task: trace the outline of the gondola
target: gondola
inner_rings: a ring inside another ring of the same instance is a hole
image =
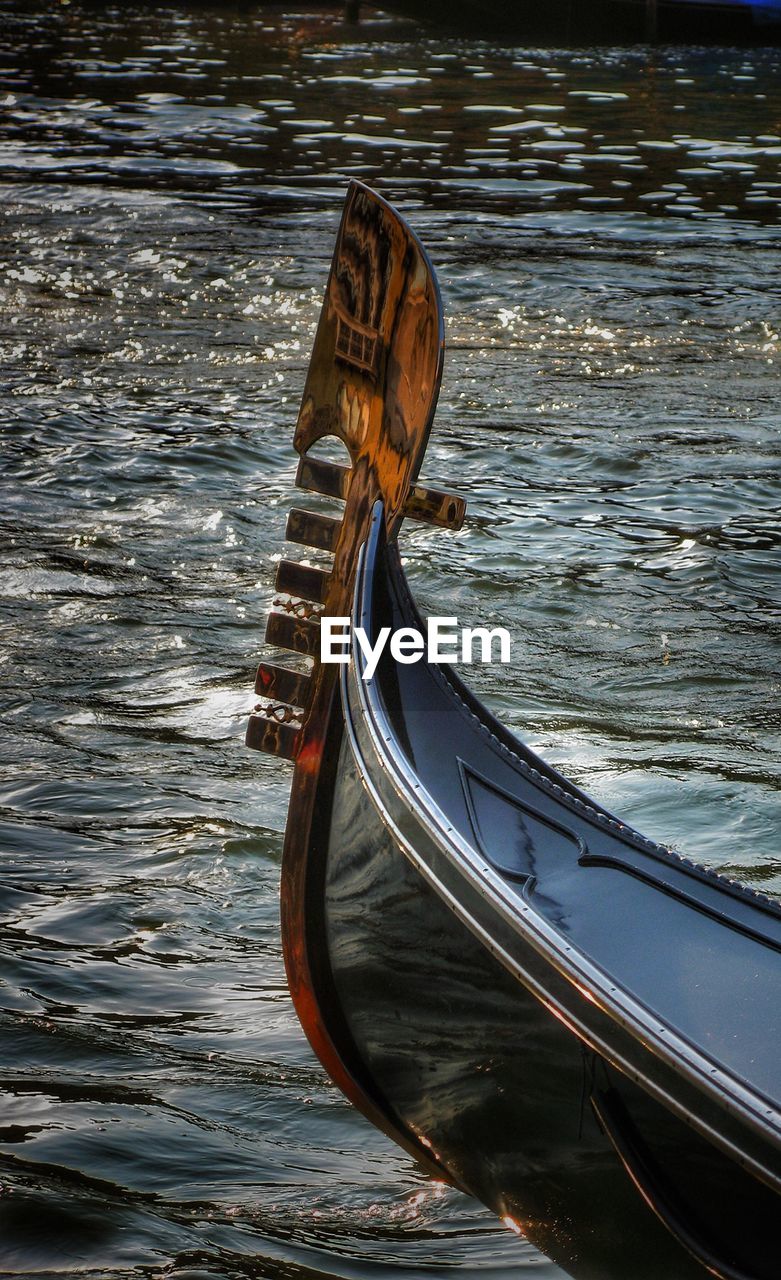
[[[349,187],[295,433],[300,488],[344,502],[341,518],[302,509],[289,512],[286,538],[332,556],[323,568],[282,559],[265,639],[296,654],[299,669],[261,662],[247,744],[295,762],[280,884],[282,937],[290,989],[301,1023],[326,1070],[354,1104],[434,1175],[474,1195],[578,1280],[776,1280],[781,1271],[778,1236],[781,1205],[781,906],[642,837],[554,770],[498,722],[447,663],[397,661],[386,647],[370,679],[358,627],[373,641],[383,627],[425,629],[403,572],[397,537],[405,518],[454,529],[465,519],[464,499],[417,483],[440,385],[444,345],[441,297],[428,255],[397,212],[371,190],[354,181]],[[322,662],[319,657],[322,617],[351,619],[349,662]],[[329,436],[346,445],[349,467],[323,454]]]

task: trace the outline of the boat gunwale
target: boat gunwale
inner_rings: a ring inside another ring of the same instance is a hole
[[[706,1137],[771,1187],[781,1190],[781,1172],[772,1169],[679,1102],[577,1016],[521,966],[518,960],[498,944],[438,877],[399,828],[371,778],[354,711],[357,705],[373,754],[397,798],[459,876],[493,908],[522,944],[531,946],[581,1000],[585,1000],[625,1036],[662,1062],[672,1079],[684,1077],[697,1094],[750,1129],[760,1139],[781,1148],[781,1111],[775,1103],[711,1058],[607,974],[575,945],[564,943],[562,935],[467,842],[419,780],[398,742],[382,703],[377,675],[363,679],[364,657],[352,631],[351,661],[341,669],[341,693],[344,722],[361,779],[381,818],[408,858],[468,928],[575,1034]],[[382,502],[376,502],[368,535],[360,550],[352,618],[371,635],[369,571],[373,571],[384,520]],[[488,734],[504,753],[512,750],[492,733],[492,714],[473,698],[483,717],[463,701],[457,688],[439,671],[442,687],[478,730]],[[739,896],[741,887],[670,852],[670,858]],[[648,842],[605,812],[588,806],[589,814],[607,820],[623,839],[634,834],[644,851]],[[521,755],[513,758],[523,771],[531,768]],[[758,894],[761,904],[777,905]],[[399,575],[410,591],[402,568]]]

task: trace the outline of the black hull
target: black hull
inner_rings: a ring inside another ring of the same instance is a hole
[[[698,928],[720,930],[723,948],[738,938],[778,971],[779,918],[773,907],[686,865],[668,868],[655,886],[630,873],[625,879],[647,897],[642,963],[665,989],[656,1001],[606,1010],[595,982],[576,970],[590,958],[581,950],[559,965],[535,935],[540,898],[553,900],[540,858],[538,883],[521,895],[525,872],[503,871],[517,892],[495,898],[443,849],[441,823],[427,817],[432,790],[457,829],[458,796],[447,776],[448,743],[457,759],[454,778],[477,766],[473,753],[500,752],[505,734],[481,708],[471,752],[468,732],[453,733],[452,717],[475,716],[457,683],[435,671],[386,664],[369,695],[358,679],[356,655],[343,685],[344,730],[332,814],[326,875],[318,928],[327,949],[323,999],[340,1013],[343,1052],[364,1079],[392,1124],[423,1145],[449,1174],[580,1280],[633,1276],[635,1280],[689,1280],[707,1275],[768,1280],[777,1275],[776,1226],[780,1207],[778,1133],[768,1122],[764,1098],[750,1097],[746,1084],[695,1041],[698,1017],[678,1004],[679,978],[697,988],[701,976],[686,968],[685,952]],[[367,625],[418,625],[394,548],[381,552],[382,520],[378,519],[353,614]],[[426,804],[418,809],[380,747],[414,761],[426,733],[439,735],[440,753],[427,754]],[[399,686],[405,675],[434,682],[441,696],[422,698],[420,684],[410,694],[423,709],[416,726]],[[684,894],[690,934],[682,933],[678,956],[670,951],[669,911],[676,927],[676,894]],[[752,1039],[764,1039],[768,1069],[775,1072],[770,1000]],[[581,802],[575,789],[556,798],[562,830],[574,831],[573,814]],[[721,921],[709,914],[708,892],[723,895]],[[371,723],[371,699],[389,715],[381,729]],[[404,712],[406,733],[391,741],[392,717]],[[556,785],[538,760],[542,795]],[[615,932],[621,933],[621,895],[615,892]],[[645,1039],[676,1040],[671,1053]],[[656,932],[660,949],[649,955],[646,938]],[[594,809],[606,831],[614,820]],[[485,728],[500,735],[485,747]],[[591,889],[586,871],[582,910]],[[523,772],[513,793],[524,796]],[[572,863],[583,872],[583,849]],[[709,1091],[703,1073],[720,1085]],[[736,1021],[724,1016],[728,1037]],[[606,965],[610,947],[597,956]],[[671,882],[679,870],[684,887]]]
[[[747,1236],[761,1257],[755,1269],[722,1269],[715,1274],[770,1277],[775,1248],[776,1198],[728,1162],[581,1042],[495,960],[405,857],[382,823],[367,814],[364,788],[348,747],[342,757],[325,912],[335,1001],[345,1011],[353,1047],[396,1120],[428,1145],[456,1180],[578,1280],[701,1280],[708,1273],[669,1232],[636,1190],[598,1120],[595,1105],[630,1110],[632,1127],[652,1136],[656,1166],[677,1172],[674,1190],[665,1176],[667,1198],[680,1230],[708,1242],[708,1252],[728,1258],[733,1238]]]

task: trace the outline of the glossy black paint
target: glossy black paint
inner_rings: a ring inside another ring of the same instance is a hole
[[[446,668],[383,660],[373,681],[362,685],[356,655],[342,688],[345,725],[331,820],[323,913],[333,990],[356,1054],[390,1115],[424,1144],[456,1180],[521,1228],[572,1275],[589,1280],[682,1280],[707,1274],[768,1280],[778,1274],[775,1239],[781,1181],[779,1146],[778,978],[781,971],[781,912],[777,905],[685,862],[639,836],[585,797],[503,730]],[[379,504],[358,580],[354,618],[369,628],[420,624],[394,546],[385,548]]]
[[[781,1096],[781,912],[774,902],[730,884],[652,844],[593,805],[530,753],[522,752],[515,761],[495,751],[491,737],[481,732],[448,671],[423,662],[399,667],[386,651],[378,676],[380,695],[418,778],[449,819],[497,870],[522,885],[524,896],[562,935],[667,1022],[772,1101]],[[377,583],[374,627],[416,625],[395,546],[384,553],[386,576]]]

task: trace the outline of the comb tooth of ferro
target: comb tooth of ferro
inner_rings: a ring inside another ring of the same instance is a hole
[[[300,726],[288,723],[282,723],[263,714],[251,714],[248,721],[245,741],[248,747],[291,760],[295,760],[300,734]]]
[[[326,571],[315,567],[307,566],[288,560],[281,560],[278,564],[275,583],[276,590],[296,598],[321,604],[325,602],[330,576]]]
[[[349,488],[351,469],[339,464],[302,456],[299,460],[295,482],[297,486],[328,497],[346,499]]]
[[[255,693],[267,699],[305,709],[308,704],[311,684],[310,677],[306,674],[263,661],[258,666],[255,684]]]
[[[464,499],[449,493],[416,485],[411,489],[404,508],[405,517],[457,531],[462,527],[466,512],[466,503]]]
[[[292,614],[273,612],[268,615],[266,626],[265,641],[270,645],[291,650],[312,657],[319,656],[320,638],[320,627],[317,619],[307,618],[300,618]]]
[[[329,552],[334,552],[341,528],[341,521],[332,517],[294,507],[289,513],[287,522],[286,535],[287,540]]]

